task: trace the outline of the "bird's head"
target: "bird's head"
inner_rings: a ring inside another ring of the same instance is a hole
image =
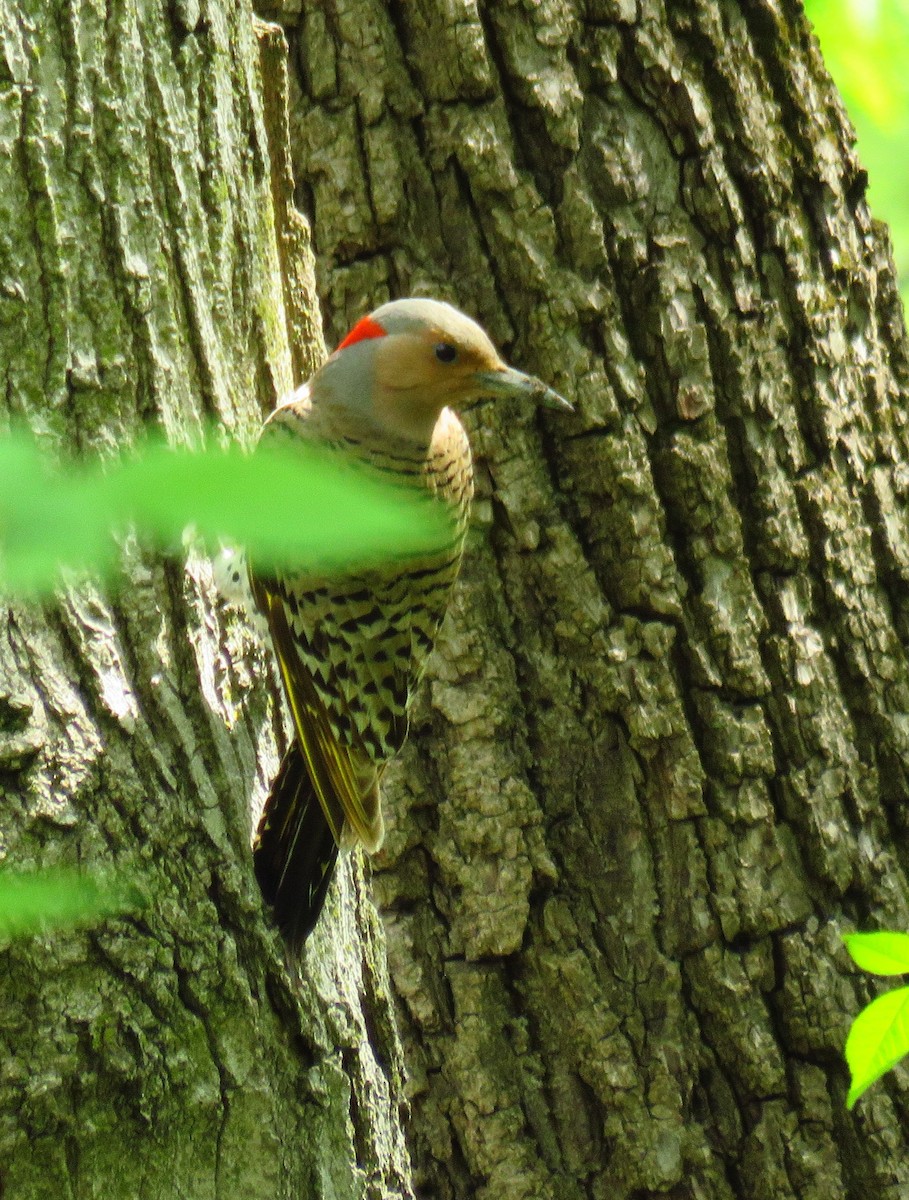
[[[353,405],[374,421],[400,436],[427,442],[444,407],[460,408],[483,396],[513,395],[547,406],[572,410],[568,402],[539,380],[507,366],[482,328],[474,321],[445,302],[414,298],[388,302],[358,322],[320,371],[320,387],[333,401]]]

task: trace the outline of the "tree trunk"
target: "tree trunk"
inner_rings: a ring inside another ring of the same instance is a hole
[[[264,919],[249,854],[250,810],[276,767],[283,726],[277,684],[245,622],[219,608],[207,564],[198,555],[162,561],[129,542],[115,595],[85,584],[43,609],[4,606],[0,655],[0,849],[6,867],[117,866],[150,898],[146,910],[90,928],[0,946],[0,1190],[5,1200],[112,1198],[218,1200],[412,1195],[400,1120],[402,1073],[382,957],[353,872],[344,872],[344,942],[321,938],[307,977],[296,987],[286,973],[278,939]],[[48,446],[110,455],[152,422],[178,443],[197,441],[206,419],[247,443],[276,399],[308,373],[321,353],[307,227],[292,210],[286,119],[286,47],[279,29],[255,28],[247,5],[228,0],[27,6],[0,1],[3,65],[0,86],[0,348],[5,416],[26,420]]]
[[[720,0],[382,4],[374,0],[330,0],[286,14],[297,72],[291,124],[299,205],[312,215],[319,287],[332,343],[362,311],[411,291],[449,298],[483,321],[514,363],[543,376],[578,405],[574,419],[485,405],[468,414],[480,488],[467,562],[406,750],[387,784],[389,835],[372,883],[385,923],[408,1074],[411,1150],[426,1197],[801,1200],[909,1195],[905,1079],[898,1071],[847,1113],[844,1034],[870,990],[848,961],[840,937],[850,929],[909,926],[905,869],[909,691],[907,345],[885,232],[872,224],[847,122],[799,6],[779,0]]]

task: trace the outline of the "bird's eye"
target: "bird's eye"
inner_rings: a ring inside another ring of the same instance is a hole
[[[449,343],[441,342],[435,346],[435,356],[441,362],[447,364],[453,362],[457,356],[457,348]]]

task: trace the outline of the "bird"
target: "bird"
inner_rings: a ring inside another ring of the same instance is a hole
[[[540,380],[508,366],[481,325],[448,303],[425,298],[406,298],[387,302],[359,320],[312,378],[276,408],[264,425],[259,444],[293,446],[303,440],[328,448],[442,506],[445,534],[434,548],[345,569],[301,565],[256,571],[254,558],[247,568],[256,606],[267,621],[293,723],[293,736],[269,791],[252,847],[258,884],[291,953],[298,954],[318,920],[339,853],[360,844],[371,854],[383,845],[384,827],[380,789],[383,773],[408,736],[408,714],[442,622],[461,563],[473,491],[473,469],[468,437],[455,411],[483,398],[511,397],[569,411],[572,405]]]

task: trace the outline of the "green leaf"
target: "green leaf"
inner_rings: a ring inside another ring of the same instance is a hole
[[[852,958],[861,969],[877,975],[889,976],[909,973],[909,933],[882,931],[867,933],[856,933],[845,935],[844,940],[848,951]]]
[[[884,129],[903,120],[909,100],[909,84],[904,67],[909,46],[909,3],[905,0],[885,0],[881,3],[870,3],[866,0],[810,0],[805,6],[831,71],[851,111],[854,107]]]
[[[84,924],[95,924],[104,917],[142,907],[146,901],[134,884],[117,875],[90,874],[74,869],[55,869],[25,873],[8,870],[0,871],[0,938],[22,937]]]
[[[334,568],[367,562],[382,556],[412,554],[429,548],[451,534],[440,507],[374,473],[352,466],[349,459],[303,443],[289,449],[262,446],[252,455],[237,449],[201,452],[177,451],[162,445],[151,446],[104,482],[105,499],[111,507],[129,514],[140,529],[170,541],[178,540],[183,529],[191,523],[203,536],[241,542],[258,563],[299,561]]]
[[[909,290],[909,162],[905,153],[909,132],[909,72],[905,69],[909,56],[909,0],[806,0],[805,9],[817,35],[826,63],[842,95],[858,137],[857,152],[869,175],[869,200],[874,215],[890,224],[897,268],[901,276],[904,296]]]
[[[78,568],[92,565],[102,568],[114,559],[115,547],[106,523],[100,520],[80,492],[80,481],[56,475],[28,437],[18,433],[0,440],[0,577],[10,590],[27,594],[52,587],[60,564]]]
[[[851,1084],[847,1098],[847,1107],[851,1108],[866,1090],[909,1051],[909,986],[893,990],[877,998],[862,1010],[853,1022],[845,1045],[845,1055],[851,1076]]]
[[[102,571],[113,567],[118,553],[114,534],[134,524],[139,533],[171,546],[178,546],[183,529],[191,525],[204,536],[243,544],[258,566],[267,568],[281,563],[334,570],[364,566],[382,557],[408,557],[450,540],[451,530],[445,512],[425,495],[396,485],[385,476],[353,466],[347,457],[302,443],[289,449],[264,446],[251,455],[239,449],[175,450],[152,440],[130,458],[112,462],[55,468],[27,436],[17,433],[0,440],[0,580],[6,589],[27,597],[51,590],[59,581],[59,569]]]

